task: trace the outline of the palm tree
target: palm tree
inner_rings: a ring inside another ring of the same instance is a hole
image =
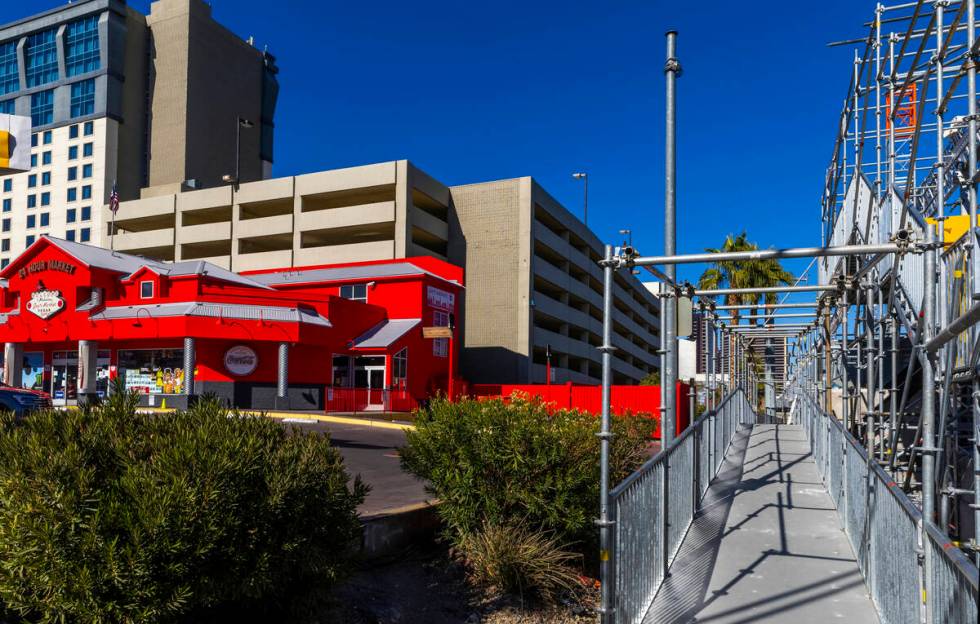
[[[793,284],[794,276],[784,269],[777,259],[765,259],[761,260],[720,260],[704,271],[699,280],[698,289],[711,290],[721,288],[761,288]],[[744,231],[737,236],[728,235],[720,249],[706,248],[707,253],[725,253],[757,250],[758,246],[747,239],[747,235]],[[726,295],[724,299],[726,305],[758,305],[761,297],[756,293],[746,295]],[[776,302],[776,295],[768,292],[763,299],[765,305],[770,305]],[[740,310],[732,310],[733,324],[740,324]],[[754,315],[756,310],[750,308],[750,315]]]

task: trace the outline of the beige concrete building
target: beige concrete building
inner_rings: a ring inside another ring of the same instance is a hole
[[[0,265],[5,265],[44,233],[81,242],[98,242],[105,233],[104,206],[115,183],[122,199],[221,185],[223,175],[234,175],[236,168],[236,131],[241,117],[253,126],[241,131],[241,180],[258,180],[266,177],[272,164],[273,118],[278,90],[274,58],[240,39],[212,19],[210,6],[201,0],[156,0],[146,16],[119,0],[78,0],[39,14],[0,26],[0,112],[28,116],[32,121],[32,163],[30,172],[0,177]]]
[[[546,380],[547,353],[550,346],[555,382],[597,383],[601,378],[600,351],[602,324],[602,273],[597,263],[602,257],[603,244],[593,232],[529,177],[451,187],[452,203],[461,231],[450,240],[450,260],[466,269],[464,372],[473,383],[506,381],[542,383]],[[659,303],[632,274],[618,272],[614,286],[614,384],[637,381],[659,367]]]
[[[449,235],[450,190],[404,160],[241,184],[237,191],[233,185],[197,191],[162,195],[123,203],[117,215],[114,241],[105,236],[101,244],[123,251],[168,260],[203,259],[234,271],[432,255],[446,260]],[[111,218],[107,206],[102,218]]]
[[[597,263],[603,250],[600,239],[529,177],[448,188],[407,161],[396,161],[247,183],[191,192],[170,193],[122,203],[116,219],[117,235],[103,238],[103,246],[165,260],[203,259],[235,271],[433,255],[464,267],[466,274],[463,373],[472,382],[545,382],[546,355],[550,346],[555,381],[597,382],[600,376],[602,277]],[[617,383],[638,380],[659,365],[659,302],[631,275],[622,273],[615,283],[614,372]]]

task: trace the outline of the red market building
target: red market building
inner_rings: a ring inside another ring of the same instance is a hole
[[[262,409],[409,409],[438,390],[446,390],[459,340],[424,337],[423,327],[458,325],[450,333],[458,337],[463,270],[431,257],[263,271],[237,274],[203,261],[162,262],[44,236],[0,272],[0,340],[3,344],[3,379],[7,384],[50,392],[56,405],[68,405],[106,395],[113,378],[141,394],[143,404],[183,407],[202,394],[213,393],[235,407]]]

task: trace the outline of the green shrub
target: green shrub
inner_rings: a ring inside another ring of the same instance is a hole
[[[486,522],[493,526],[516,526],[524,523],[530,530],[548,532],[560,543],[585,547],[594,543],[599,500],[599,418],[586,413],[562,410],[551,413],[540,400],[530,400],[516,396],[508,403],[500,399],[483,401],[467,399],[452,403],[438,398],[416,415],[416,430],[407,432],[407,445],[402,451],[402,467],[428,482],[432,493],[442,501],[439,511],[450,537],[458,546],[460,537],[475,534]],[[617,483],[645,460],[655,420],[642,417],[613,418],[614,436],[611,455],[611,482]]]
[[[481,584],[494,587],[513,594],[523,595],[530,593],[552,603],[563,591],[572,592],[576,588],[577,576],[570,566],[581,557],[563,548],[550,534],[530,530],[524,523],[514,525],[485,524],[472,534],[460,537],[458,549],[474,580]]]
[[[120,391],[102,406],[74,411],[37,413],[16,424],[9,416],[0,422],[0,605],[31,622],[157,622],[198,620],[229,606],[260,611],[297,613],[316,604],[319,594],[345,573],[360,528],[355,509],[367,492],[357,478],[351,483],[341,458],[325,436],[288,432],[278,423],[264,418],[231,416],[215,401],[203,401],[187,412],[153,416],[137,414],[135,398]]]

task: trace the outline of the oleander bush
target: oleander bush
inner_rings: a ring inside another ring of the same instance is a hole
[[[356,509],[368,491],[358,478],[352,481],[326,435],[288,431],[274,420],[230,414],[215,400],[201,401],[190,410],[166,415],[137,414],[135,396],[117,391],[101,406],[65,412],[40,412],[18,422],[0,415],[0,607],[24,622],[149,622],[228,621],[229,613],[276,614],[275,619],[298,618],[313,612],[326,591],[348,571],[360,532]]]
[[[481,539],[500,545],[499,535],[488,535],[488,530],[521,527],[522,531],[541,536],[557,551],[575,550],[589,560],[598,541],[595,525],[599,502],[599,419],[594,415],[574,410],[552,410],[540,400],[515,395],[510,401],[465,399],[454,403],[438,398],[416,413],[416,430],[407,432],[407,444],[401,454],[403,468],[428,482],[431,493],[442,502],[438,509],[445,528],[445,536],[469,563],[470,570],[493,568],[485,563],[473,566],[473,545]],[[614,438],[611,447],[611,482],[618,483],[647,459],[655,420],[645,415],[613,418]],[[515,537],[515,543],[495,550],[509,553],[522,546]],[[503,570],[511,564],[499,560],[494,566]],[[533,571],[525,568],[523,579],[532,578]],[[495,551],[484,543],[483,552]]]

